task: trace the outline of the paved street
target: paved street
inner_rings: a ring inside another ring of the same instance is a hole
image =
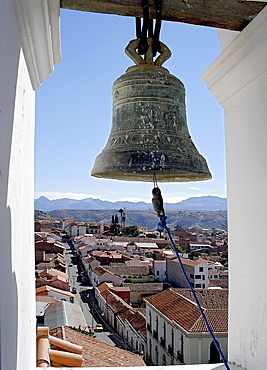
[[[65,258],[66,260],[71,290],[71,292],[74,286],[78,292],[74,296],[74,303],[80,305],[84,315],[86,323],[94,329],[97,323],[102,323],[103,318],[99,312],[98,308],[94,306],[88,304],[87,296],[89,296],[89,292],[93,289],[92,286],[86,285],[83,283],[81,283],[81,277],[79,273],[80,269],[77,262],[77,258],[67,244],[66,246]],[[115,345],[114,341],[111,339],[109,330],[105,330],[106,326],[103,325],[104,331],[102,332],[95,332],[96,338],[102,341],[111,345]]]

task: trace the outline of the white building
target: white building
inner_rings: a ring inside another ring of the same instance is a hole
[[[34,246],[34,194],[33,179],[35,100],[35,91],[53,70],[53,65],[60,60],[59,14],[60,0],[0,0],[0,7],[0,170],[0,214],[1,282],[0,291],[1,369],[34,370],[36,365],[35,332]],[[267,127],[266,123],[267,111],[267,10],[266,6],[241,32],[218,31],[223,52],[202,75],[212,94],[224,108],[225,118],[227,180],[230,275],[230,296],[228,357],[229,361],[249,370],[263,370],[267,363],[267,353],[265,349],[267,338],[267,322],[264,314],[267,303],[267,295],[265,287],[265,264],[267,252],[262,246],[262,240],[267,234],[267,226],[265,220],[267,205],[267,170],[266,166],[267,152]],[[252,252],[261,256],[255,264],[251,259],[251,245],[255,246]],[[22,262],[27,254],[27,270]],[[203,369],[212,369],[211,365],[203,365]],[[247,309],[240,310],[240,304]],[[252,228],[254,233],[247,233]]]
[[[154,278],[159,280],[161,281],[165,281],[166,279],[166,260],[154,260],[153,262]]]
[[[208,283],[209,271],[215,270],[215,263],[213,262],[202,259],[194,260],[187,259],[181,258],[182,263],[185,271],[191,283],[194,288],[208,288]],[[166,281],[172,285],[176,287],[182,287],[187,288],[188,286],[183,274],[179,266],[178,260],[177,258],[173,259],[167,258],[166,261]]]
[[[171,288],[155,295],[151,296],[146,299],[147,337],[147,355],[155,365],[160,365],[216,363],[220,362],[220,356],[215,346],[192,296],[188,289],[175,289]],[[227,356],[227,329],[228,307],[228,291],[223,289],[203,290],[201,289],[196,291],[198,298],[208,320],[226,358]]]
[[[122,282],[122,279],[119,277],[110,272],[103,268],[104,267],[99,266],[89,271],[89,278],[91,282],[91,284],[95,287],[104,282],[111,283],[116,287],[120,286]]]

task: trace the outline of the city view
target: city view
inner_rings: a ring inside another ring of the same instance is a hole
[[[49,328],[50,335],[69,341],[83,348],[80,358],[80,366],[122,366],[118,358],[123,358],[123,366],[134,366],[172,365],[221,362],[220,356],[196,305],[187,283],[183,275],[167,234],[157,228],[158,219],[155,210],[155,228],[148,228],[145,224],[129,225],[127,209],[103,211],[106,216],[110,215],[109,222],[99,221],[77,220],[67,217],[59,219],[51,215],[57,211],[35,211],[35,244],[37,321],[38,329],[44,327]],[[226,357],[227,355],[228,315],[228,230],[193,226],[185,228],[179,224],[182,220],[178,213],[175,226],[170,231],[179,252],[183,266],[214,333]],[[72,210],[64,210],[82,218],[85,213]],[[62,359],[61,366],[70,364]],[[216,211],[205,211],[211,215]],[[191,210],[189,214],[199,213]],[[88,217],[96,216],[93,212]]]

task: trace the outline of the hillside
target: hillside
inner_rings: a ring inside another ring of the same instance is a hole
[[[227,213],[225,210],[217,211],[204,211],[182,210],[168,210],[166,213],[168,218],[167,223],[168,227],[173,228],[178,224],[184,228],[192,227],[207,228],[214,228],[227,230]],[[111,216],[117,214],[117,209],[115,210],[56,210],[48,212],[47,213],[52,216],[59,219],[67,217],[78,221],[99,222],[103,222],[109,225],[111,222]],[[147,226],[149,230],[157,229],[158,219],[154,211],[155,210],[126,210],[126,226],[129,225]]]
[[[58,218],[53,217],[55,216],[50,215],[47,213],[42,211],[36,210],[34,212],[34,219],[37,221],[45,220],[52,221],[59,221]]]

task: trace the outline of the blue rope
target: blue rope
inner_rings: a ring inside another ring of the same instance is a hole
[[[231,370],[229,366],[221,349],[220,345],[215,336],[210,326],[203,310],[198,299],[190,281],[187,275],[183,265],[177,248],[172,238],[170,231],[167,226],[166,223],[166,217],[162,215],[160,215],[160,220],[158,224],[158,229],[161,231],[166,230],[167,233],[171,243],[173,249],[178,259],[181,270],[194,298],[197,305],[204,321],[210,334],[219,353],[227,370]]]

